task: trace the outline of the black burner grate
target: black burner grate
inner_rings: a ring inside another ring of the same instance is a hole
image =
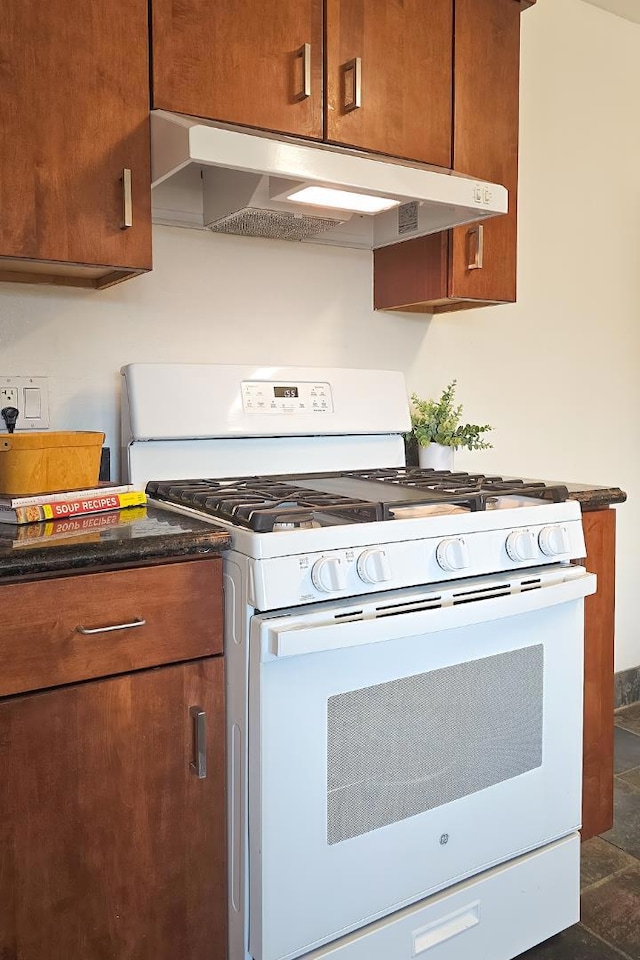
[[[380,469],[342,472],[212,479],[150,481],[145,491],[153,498],[191,507],[207,514],[259,532],[268,532],[272,530],[390,520],[399,507],[415,507],[433,505],[453,505],[470,511],[485,510],[499,496],[514,495],[557,502],[568,499],[567,487],[493,476],[407,468],[384,468]]]

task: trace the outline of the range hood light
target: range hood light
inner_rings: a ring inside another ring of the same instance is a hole
[[[356,213],[375,214],[400,205],[400,201],[386,197],[352,192],[320,186],[308,186],[287,194],[287,200],[322,207],[348,211]]]

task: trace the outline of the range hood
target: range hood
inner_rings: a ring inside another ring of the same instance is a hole
[[[505,187],[422,166],[359,154],[341,148],[230,128],[160,110],[151,113],[153,222],[202,228],[218,232],[374,249],[508,212],[508,195]]]

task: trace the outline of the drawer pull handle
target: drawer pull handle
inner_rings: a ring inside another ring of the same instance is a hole
[[[146,620],[141,618],[136,618],[134,621],[125,623],[95,628],[86,628],[80,625],[76,626],[76,631],[83,635],[91,635],[128,629],[139,627],[146,625]]]
[[[193,722],[193,758],[190,763],[190,768],[200,780],[207,777],[206,748],[206,713],[200,706],[192,706],[189,711],[191,717]]]

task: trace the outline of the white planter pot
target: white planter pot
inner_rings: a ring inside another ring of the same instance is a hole
[[[454,449],[455,448],[431,442],[427,447],[418,445],[418,451],[419,465],[421,469],[431,468],[438,471],[446,470],[453,471]]]

